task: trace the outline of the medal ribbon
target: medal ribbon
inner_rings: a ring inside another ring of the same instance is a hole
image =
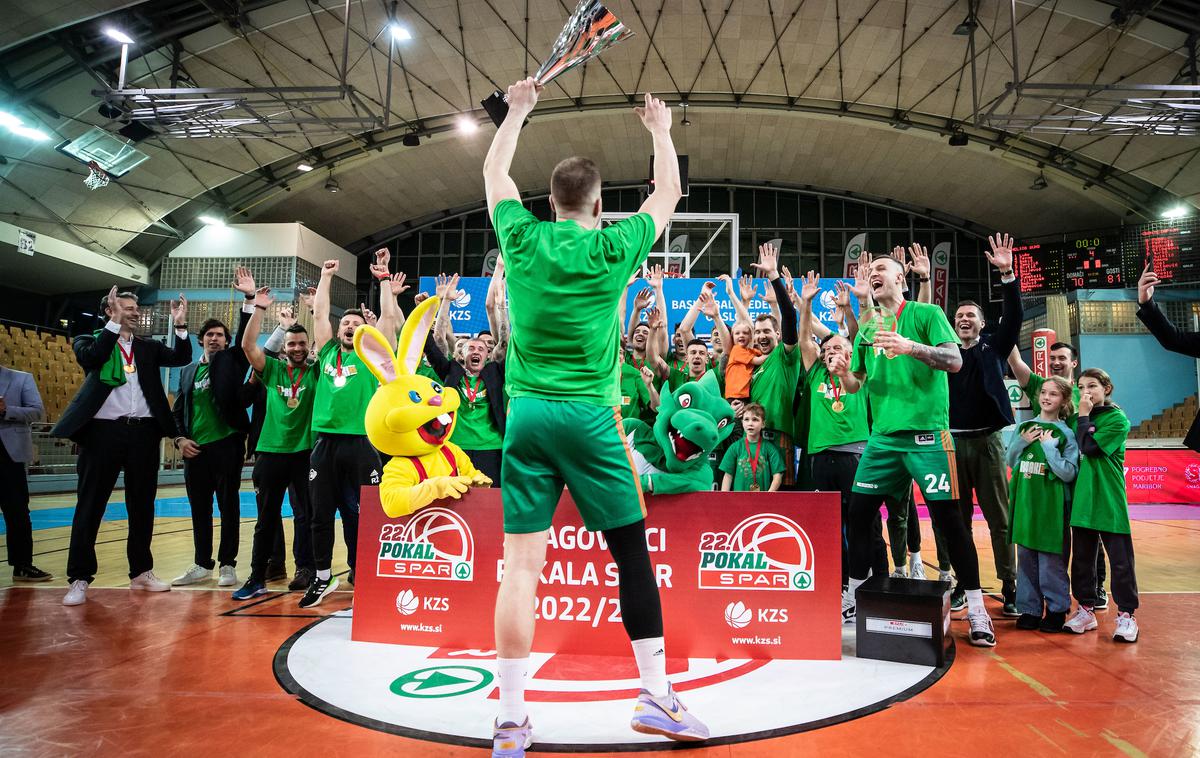
[[[743,439],[752,473],[753,484],[757,485],[757,468],[759,461],[759,457],[761,449],[761,437],[757,442],[753,458],[749,458],[750,454],[750,451],[748,439]]]
[[[289,364],[287,367],[287,371],[289,380],[292,384],[290,397],[294,399],[297,398],[297,393],[299,386],[303,379],[307,366],[301,368],[300,370],[299,377],[293,380],[293,367]]]
[[[339,349],[337,352],[336,363],[336,367],[335,376],[340,377],[342,376],[342,351]]]
[[[130,350],[127,352],[119,340],[118,340],[117,344],[122,356],[124,362],[126,366],[132,366],[134,362],[133,358],[132,341],[131,343]]]
[[[466,394],[469,402],[474,404],[477,396],[479,387],[482,383],[481,377],[475,377],[473,382],[471,376],[463,376],[464,384],[464,394]]]
[[[830,377],[834,398],[834,403],[840,402],[842,391],[837,377]]]

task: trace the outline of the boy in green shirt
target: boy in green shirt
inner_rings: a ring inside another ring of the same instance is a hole
[[[765,414],[763,407],[757,403],[749,403],[742,410],[742,425],[745,433],[741,440],[727,448],[720,466],[723,476],[721,491],[751,492],[764,491],[776,492],[782,483],[784,465],[782,457],[773,444],[763,445],[762,433]]]
[[[591,160],[575,156],[557,164],[551,178],[551,207],[559,221],[542,223],[523,207],[509,171],[522,124],[535,105],[540,87],[532,78],[507,88],[508,115],[495,136],[483,167],[488,206],[508,274],[510,334],[506,374],[511,401],[503,449],[504,570],[497,599],[495,623],[500,712],[494,724],[494,755],[520,757],[533,740],[524,695],[535,621],[534,606],[552,518],[564,484],[569,488],[588,530],[602,531],[618,569],[623,622],[631,640],[643,687],[630,725],[637,731],[684,740],[706,740],[709,730],[678,701],[666,677],[661,605],[644,535],[645,507],[618,410],[621,318],[616,309],[631,277],[667,225],[681,194],[676,153],[670,137],[671,113],[665,104],[649,95],[637,113],[653,137],[655,187],[638,214],[600,230],[600,174]]]
[[[953,440],[949,432],[949,396],[947,372],[957,372],[963,363],[957,336],[940,307],[904,300],[905,266],[894,258],[885,256],[872,261],[869,282],[874,300],[882,309],[861,321],[851,361],[836,355],[828,369],[850,394],[868,388],[873,427],[857,469],[849,511],[850,572],[848,593],[843,597],[843,620],[848,623],[856,618],[854,594],[870,573],[872,521],[887,495],[900,497],[915,479],[922,489],[931,515],[944,536],[959,585],[966,591],[971,645],[994,647],[995,632],[981,594],[976,548],[956,503],[958,497]]]

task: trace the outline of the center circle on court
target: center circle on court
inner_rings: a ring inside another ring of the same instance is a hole
[[[350,610],[313,622],[289,638],[276,653],[273,670],[281,686],[314,709],[349,723],[414,739],[473,747],[491,746],[491,725],[498,703],[494,652],[352,642]],[[853,628],[843,628],[843,658],[832,661],[673,659],[668,673],[683,703],[711,728],[710,745],[730,744],[799,733],[866,716],[918,694],[938,681],[954,662],[953,647],[941,668],[855,658],[853,654]],[[532,749],[557,752],[654,750],[674,744],[662,738],[633,732],[627,727],[639,686],[632,658],[532,653],[526,692],[535,741]]]

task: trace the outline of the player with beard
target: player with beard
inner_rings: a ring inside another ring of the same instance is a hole
[[[874,301],[895,316],[895,323],[862,321],[851,361],[835,355],[828,368],[848,394],[867,388],[873,427],[857,469],[849,510],[850,562],[849,588],[843,598],[843,621],[855,618],[855,592],[870,573],[873,541],[873,523],[886,496],[902,496],[915,479],[922,488],[931,517],[944,535],[959,584],[966,590],[971,645],[994,647],[995,633],[980,590],[978,560],[973,541],[958,507],[953,437],[949,433],[949,398],[947,374],[958,371],[962,364],[959,341],[940,307],[903,299],[905,265],[890,257],[882,257],[871,262],[869,281]]]
[[[764,438],[774,442],[779,449],[785,463],[784,487],[795,483],[794,417],[793,404],[801,372],[801,355],[798,349],[797,314],[778,268],[778,251],[768,242],[759,247],[760,262],[750,264],[769,280],[769,285],[780,308],[780,320],[772,315],[758,315],[753,324],[753,344],[768,358],[752,372],[750,388],[750,401],[758,403],[765,408]]]
[[[359,309],[345,310],[334,333],[330,320],[330,293],[333,278],[340,266],[336,259],[324,262],[314,300],[314,348],[317,353],[316,380],[312,416],[312,430],[315,436],[310,460],[309,483],[312,512],[313,550],[316,574],[299,604],[302,608],[314,607],[338,587],[338,580],[331,574],[335,512],[340,512],[352,585],[356,560],[359,493],[362,484],[379,484],[382,465],[378,454],[368,441],[365,428],[365,412],[377,386],[374,377],[357,356],[353,343],[354,331],[367,320]],[[398,325],[398,310],[387,270],[389,256],[386,250],[376,251],[376,262],[371,273],[381,281],[381,316],[377,327],[393,345]]]

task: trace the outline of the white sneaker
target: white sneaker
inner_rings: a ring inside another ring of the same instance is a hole
[[[970,645],[984,647],[994,647],[996,643],[995,633],[990,615],[986,612],[968,613],[968,621],[970,628],[969,639]]]
[[[158,579],[152,571],[146,571],[132,579],[130,583],[130,588],[136,590],[141,590],[151,592],[165,592],[170,590],[170,585]]]
[[[1064,624],[1064,630],[1077,634],[1083,634],[1088,631],[1097,630],[1098,626],[1095,615],[1092,611],[1080,605],[1075,615]]]
[[[950,583],[950,584],[953,589],[955,582],[952,572],[939,570],[938,575],[938,581],[942,581]]]
[[[923,562],[918,555],[914,554],[909,556],[908,569],[908,574],[910,578],[920,580],[925,580],[926,576]]]
[[[193,564],[186,572],[172,581],[171,586],[187,586],[212,579],[212,570],[203,567],[197,564]]]
[[[236,574],[235,567],[227,565],[222,565],[219,570],[218,586],[222,587],[235,586],[238,584],[238,579]]]
[[[842,624],[856,624],[856,603],[853,595],[848,589],[842,592]]]
[[[62,602],[66,606],[82,605],[86,600],[86,592],[89,585],[87,581],[83,580],[76,580],[70,584],[69,589]]]
[[[893,570],[889,576],[892,578],[908,578],[908,575],[906,571],[903,567],[898,567]]]
[[[1125,613],[1120,613],[1118,616],[1115,631],[1113,635],[1113,640],[1117,642],[1130,643],[1136,643],[1138,638],[1139,632],[1137,621],[1132,615]]]

